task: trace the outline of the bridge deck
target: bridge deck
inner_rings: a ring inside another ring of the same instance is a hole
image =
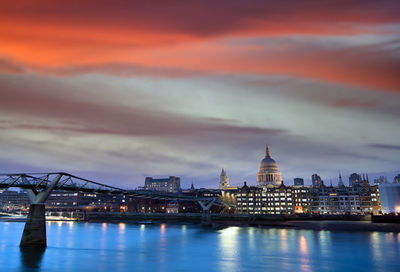
[[[38,190],[46,190],[51,182],[56,176],[61,175],[62,177],[58,183],[54,190],[59,190],[89,193],[96,193],[137,197],[141,197],[155,199],[180,200],[197,201],[208,201],[214,198],[212,197],[202,197],[186,195],[179,193],[166,193],[155,191],[144,190],[124,189],[104,184],[62,172],[55,172],[53,173],[24,173],[0,174],[0,189],[5,189],[15,187],[23,189]],[[215,204],[222,204],[218,202]]]

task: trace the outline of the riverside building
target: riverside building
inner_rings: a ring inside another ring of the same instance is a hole
[[[247,186],[246,181],[243,187],[239,188],[236,195],[237,205],[236,213],[261,214],[293,214],[294,212],[292,192],[294,188],[286,186],[282,184],[278,187],[274,187],[270,186],[266,187],[252,186]]]
[[[354,173],[349,178],[351,186],[347,187],[344,185],[341,174],[339,172],[339,182],[338,186],[326,186],[320,176],[316,174],[312,174],[312,186],[304,186],[304,180],[300,178],[294,179],[294,186],[288,186],[284,185],[276,161],[271,158],[268,146],[267,145],[265,158],[261,161],[257,175],[257,186],[248,186],[246,182],[235,191],[237,208],[235,213],[260,214],[290,214],[301,213],[324,214],[338,215],[349,214],[357,215],[372,214],[379,214],[381,210],[379,196],[379,189],[377,185],[370,185],[367,175],[361,175]]]
[[[180,191],[180,177],[171,176],[168,178],[163,178],[157,179],[150,177],[146,177],[145,180],[145,184],[144,189],[147,190],[158,191],[162,192],[175,193]]]

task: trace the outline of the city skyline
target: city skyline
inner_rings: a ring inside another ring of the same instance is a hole
[[[263,147],[268,143],[281,171],[285,184],[293,184],[293,178],[302,177],[308,184],[312,174],[318,173],[328,186],[331,178],[335,185],[340,170],[346,184],[348,174],[355,173],[368,173],[371,180],[383,174],[391,181],[400,171],[400,83],[398,74],[400,59],[400,35],[399,1],[323,1],[312,1],[312,3],[255,1],[250,5],[245,1],[237,1],[234,5],[226,1],[177,2],[152,4],[116,1],[110,6],[103,1],[82,1],[68,4],[43,1],[11,3],[2,3],[0,30],[0,140],[0,172],[47,172],[62,171],[119,186],[134,187],[142,185],[145,177],[180,176],[184,187],[189,187],[193,180],[196,187],[217,187],[221,167],[226,169],[232,185],[240,185],[245,180],[255,185],[258,164],[264,153]]]

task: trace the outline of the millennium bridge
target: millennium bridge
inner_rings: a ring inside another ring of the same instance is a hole
[[[211,219],[210,208],[214,205],[226,205],[219,199],[215,197],[204,197],[190,196],[178,193],[166,193],[144,190],[128,190],[104,184],[62,172],[57,172],[53,173],[28,173],[6,174],[0,174],[0,190],[15,187],[26,190],[30,201],[29,213],[25,225],[20,244],[20,247],[47,247],[46,231],[45,202],[53,190],[60,190],[78,192],[117,195],[155,199],[196,201],[202,207],[202,222],[203,226],[207,226],[211,225]]]

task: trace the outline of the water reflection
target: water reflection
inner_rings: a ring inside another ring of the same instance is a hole
[[[159,259],[161,263],[162,264],[166,262],[167,260],[167,247],[166,230],[166,224],[161,224],[160,227],[160,238],[159,249],[160,255]]]
[[[392,242],[392,244],[395,240],[394,233],[390,232],[392,233],[389,233],[385,234],[385,237],[387,242]]]
[[[69,230],[72,230],[74,227],[74,222],[68,222]]]
[[[309,253],[307,240],[305,236],[300,234],[298,244],[299,242],[299,249],[301,257],[300,260],[300,270],[308,272],[308,271],[312,271],[310,265]]]
[[[119,233],[122,234],[126,231],[125,230],[126,224],[124,223],[119,223],[118,225]]]
[[[36,248],[20,248],[20,250],[21,262],[24,267],[29,269],[29,271],[39,271],[41,262],[42,261],[45,250],[46,249]]]
[[[303,255],[307,256],[308,254],[307,240],[306,239],[304,235],[300,235],[299,238],[299,248],[301,255]]]
[[[263,229],[234,227],[217,230],[206,230],[194,225],[155,224],[151,225],[107,224],[89,223],[89,227],[82,223],[65,223],[61,225],[56,222],[49,224],[47,235],[48,247],[45,252],[34,249],[18,249],[24,223],[14,223],[0,224],[0,271],[134,271],[226,271],[232,272],[239,271],[324,271],[328,272],[353,271],[373,272],[390,271],[400,271],[399,259],[400,253],[400,233],[359,232],[310,231],[291,229],[267,228]]]
[[[328,257],[329,255],[329,248],[331,241],[331,233],[332,232],[323,230],[318,232],[318,238],[321,254],[324,257]]]
[[[126,224],[124,223],[119,223],[118,226],[117,247],[120,250],[124,250],[125,248],[125,237],[126,239],[125,232]]]
[[[249,248],[252,250],[256,249],[255,248],[255,229],[253,228],[248,228],[248,234]]]
[[[281,236],[280,242],[281,250],[283,253],[287,253],[288,251],[288,245],[287,230],[285,229],[281,229],[280,232],[280,238]]]
[[[160,227],[161,236],[163,237],[165,235],[166,225],[167,224],[161,224]]]
[[[373,259],[378,262],[382,260],[382,254],[380,248],[380,237],[379,232],[373,232],[370,236],[370,242],[372,249]]]
[[[141,224],[140,227],[138,239],[139,250],[138,253],[138,258],[140,262],[144,262],[146,258],[144,257],[146,257],[144,253],[146,250],[147,243],[146,242],[146,226],[145,224]]]
[[[220,260],[219,265],[221,271],[233,271],[237,270],[237,264],[240,247],[239,244],[239,235],[240,227],[229,227],[224,229],[219,232],[219,243],[218,243],[220,250]]]

